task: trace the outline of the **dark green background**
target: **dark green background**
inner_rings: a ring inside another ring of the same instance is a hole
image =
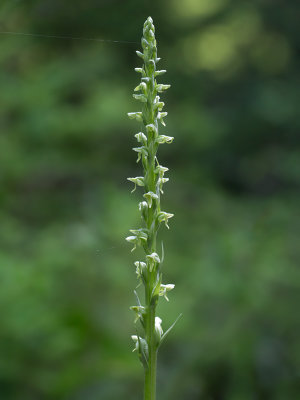
[[[165,251],[164,282],[177,284],[168,304],[163,298],[158,309],[165,331],[181,311],[183,317],[162,347],[159,359],[158,400],[297,400],[300,394],[299,304],[300,300],[299,245],[300,224],[299,211],[300,166],[299,161],[299,82],[299,2],[292,0],[256,0],[252,1],[206,0],[125,1],[121,0],[30,0],[2,0],[0,7],[0,31],[9,31],[139,42],[144,21],[151,14],[156,27],[161,67],[169,72],[159,81],[173,85],[163,97],[169,114],[161,133],[176,137],[173,145],[160,146],[159,161],[170,168],[162,209],[175,213],[170,231],[161,230]],[[141,129],[136,122],[128,120],[126,113],[139,110],[140,105],[132,97],[132,91],[140,79],[133,69],[141,64],[135,53],[140,44],[72,40],[0,34],[0,312],[0,398],[4,400],[137,400],[142,398],[143,373],[129,336],[135,333],[129,306],[134,304],[133,290],[136,284],[134,262],[141,254],[130,254],[130,246],[124,241],[129,229],[139,227],[138,205],[142,191],[131,194],[127,177],[141,174],[140,165],[135,164],[136,154],[130,150],[135,144],[134,134]]]

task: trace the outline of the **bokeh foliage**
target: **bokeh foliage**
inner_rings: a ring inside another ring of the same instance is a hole
[[[294,400],[300,396],[299,372],[300,364],[298,303],[300,299],[299,246],[299,184],[300,180],[299,117],[299,3],[291,1],[168,0],[164,1],[78,0],[71,3],[55,0],[3,1],[0,5],[1,31],[9,31],[139,42],[143,22],[148,15],[153,16],[159,42],[160,67],[168,70],[166,80],[173,85],[166,97],[168,119],[165,134],[175,136],[175,144],[162,150],[161,157],[170,168],[170,177],[164,201],[176,216],[165,239],[165,277],[177,285],[168,307],[159,306],[164,322],[172,323],[180,311],[185,315],[160,351],[159,386],[160,399],[246,400],[251,399]],[[0,34],[1,85],[0,256],[0,302],[1,318],[0,341],[0,397],[6,400],[67,399],[139,399],[142,384],[140,367],[131,351],[132,316],[128,308],[133,302],[132,289],[135,278],[133,261],[137,259],[124,240],[129,228],[138,223],[137,194],[132,195],[125,177],[138,175],[132,149],[136,126],[125,115],[137,107],[130,95],[138,80],[133,70],[138,61],[135,52],[140,44],[85,41]]]

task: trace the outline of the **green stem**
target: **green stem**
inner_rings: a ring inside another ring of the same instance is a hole
[[[156,280],[156,271],[155,269],[149,273],[149,281],[145,288],[145,298],[147,314],[146,313],[145,324],[146,328],[145,330],[146,338],[148,345],[148,365],[145,370],[144,400],[156,400],[156,377],[157,355],[157,340],[155,334],[155,327],[156,305],[152,300],[152,293]],[[157,231],[153,224],[155,217],[157,206],[157,202],[153,201],[152,207],[149,209],[148,218],[148,230],[149,228],[148,246],[151,252],[156,252],[156,241]],[[149,159],[147,179],[146,185],[150,191],[155,192],[155,186],[156,186],[154,170],[155,170],[155,155],[153,149],[153,142],[149,144]]]
[[[156,400],[156,377],[157,355],[157,349],[155,335],[155,306],[149,306],[147,317],[147,330],[146,335],[148,340],[147,340],[149,348],[148,349],[149,354],[148,363],[148,367],[145,368],[145,375],[144,396],[144,400]]]

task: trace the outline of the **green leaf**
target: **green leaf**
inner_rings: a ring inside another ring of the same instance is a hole
[[[183,314],[182,313],[180,314],[179,315],[174,322],[163,335],[160,342],[159,346],[161,345],[165,338],[168,334],[173,328],[180,318],[181,318]]]

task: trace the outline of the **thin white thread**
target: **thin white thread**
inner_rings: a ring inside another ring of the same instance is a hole
[[[50,38],[70,40],[80,40],[87,41],[108,42],[113,43],[134,44],[138,44],[138,42],[130,41],[117,40],[101,39],[95,38],[75,37],[70,36],[52,35],[41,34],[31,33],[20,32],[6,31],[0,31],[0,34],[8,34],[13,35],[28,36],[39,37]]]

